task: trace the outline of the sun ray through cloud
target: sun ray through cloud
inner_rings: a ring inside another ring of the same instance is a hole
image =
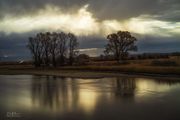
[[[3,32],[7,34],[16,33],[24,33],[33,31],[37,30],[48,31],[60,31],[73,32],[77,35],[91,35],[95,34],[103,36],[111,32],[114,32],[120,30],[127,30],[134,33],[143,34],[156,34],[160,36],[170,36],[174,34],[178,34],[180,30],[179,26],[180,22],[176,22],[172,23],[171,22],[163,21],[147,18],[145,16],[140,16],[135,18],[131,18],[125,21],[122,21],[114,19],[101,20],[101,22],[97,17],[96,19],[94,15],[92,12],[88,11],[88,4],[87,4],[83,6],[78,10],[71,13],[63,13],[59,7],[55,6],[47,6],[43,9],[39,10],[36,14],[32,15],[28,15],[20,16],[16,17],[12,16],[5,17],[4,19],[0,20],[0,32]]]

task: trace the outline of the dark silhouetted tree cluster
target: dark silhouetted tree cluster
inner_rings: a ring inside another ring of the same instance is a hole
[[[42,65],[48,66],[53,65],[55,68],[57,65],[61,65],[68,64],[73,65],[74,61],[75,58],[78,52],[77,47],[78,47],[78,43],[77,38],[74,34],[70,33],[67,34],[63,32],[57,33],[52,33],[48,32],[46,33],[38,33],[35,37],[31,37],[29,38],[28,47],[30,50],[32,54],[35,66],[38,67]]]
[[[135,51],[137,50],[137,46],[135,46],[135,42],[138,40],[129,33],[131,32],[125,31],[120,31],[116,33],[113,33],[107,36],[108,42],[108,44],[107,44],[104,52],[106,55],[111,54],[113,54],[115,58],[118,61],[126,59],[124,58],[127,57],[128,53],[128,51]]]

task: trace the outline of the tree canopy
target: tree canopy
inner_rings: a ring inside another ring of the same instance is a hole
[[[44,65],[48,66],[51,64],[55,67],[57,66],[57,62],[59,65],[63,65],[65,63],[65,59],[67,59],[68,57],[69,64],[72,65],[74,61],[74,57],[77,55],[78,51],[77,49],[78,45],[77,37],[72,33],[69,33],[67,34],[63,32],[57,33],[53,32],[55,33],[45,32],[47,33],[38,33],[35,37],[31,37],[29,38],[28,47],[30,50],[32,54],[35,66],[38,67],[42,65]]]
[[[131,32],[125,31],[118,31],[117,33],[113,33],[108,35],[107,37],[108,41],[107,45],[106,45],[104,53],[107,54],[113,54],[115,58],[117,61],[122,60],[128,55],[128,51],[137,51],[137,45],[136,47],[135,42],[138,40],[129,33]]]

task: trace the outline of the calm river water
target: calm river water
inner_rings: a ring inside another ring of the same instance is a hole
[[[9,120],[13,119],[22,120],[50,120],[54,119],[67,120],[180,120],[180,80],[169,80],[149,78],[118,77],[107,78],[87,79],[73,78],[69,78],[50,76],[19,75],[0,75],[0,120]]]

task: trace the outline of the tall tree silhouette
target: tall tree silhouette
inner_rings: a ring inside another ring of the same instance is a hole
[[[69,42],[68,47],[69,45],[68,49],[69,47],[69,52],[68,50],[69,54],[69,64],[72,65],[74,61],[75,56],[77,55],[78,51],[77,49],[78,45],[77,39],[75,35],[71,33],[68,34]]]
[[[59,63],[60,61],[60,65],[63,65],[65,60],[64,60],[66,55],[67,49],[67,44],[66,46],[67,42],[67,34],[63,32],[62,32],[58,34],[58,51],[60,59]]]
[[[33,57],[34,63],[35,66],[38,67],[40,66],[42,62],[43,50],[43,46],[41,41],[41,37],[40,34],[36,34],[38,35],[34,38],[32,37],[29,38],[28,47],[29,48],[31,52]]]
[[[44,47],[44,58],[43,56],[45,64],[47,66],[49,66],[50,62],[50,44],[51,46],[50,42],[51,38],[50,39],[50,34],[48,31],[47,33],[43,33],[45,34],[41,33],[42,39],[42,43]]]
[[[113,33],[107,36],[108,42],[108,44],[107,44],[104,52],[107,54],[113,54],[115,58],[117,61],[122,60],[125,58],[126,55],[127,57],[128,51],[135,51],[137,50],[137,46],[135,46],[135,41],[136,41],[138,40],[129,33],[131,32],[125,31],[118,31],[117,33]]]
[[[56,64],[63,65],[65,64],[65,58],[67,58],[67,54],[69,51],[69,58],[70,64],[73,64],[75,55],[77,54],[77,45],[78,47],[77,37],[73,34],[71,33],[67,34],[63,32],[59,33],[53,32],[55,33],[46,32],[48,33],[40,33],[35,36],[36,37],[31,37],[29,38],[28,47],[30,50],[32,54],[35,66],[38,67],[42,65],[44,65],[48,66],[51,64],[55,67],[58,65]],[[57,63],[58,62],[60,63]]]
[[[58,38],[57,40],[58,34],[57,33],[54,33],[50,34],[50,39],[51,37],[50,42],[50,52],[52,60],[52,63],[55,68],[56,66],[56,59],[58,44]]]

